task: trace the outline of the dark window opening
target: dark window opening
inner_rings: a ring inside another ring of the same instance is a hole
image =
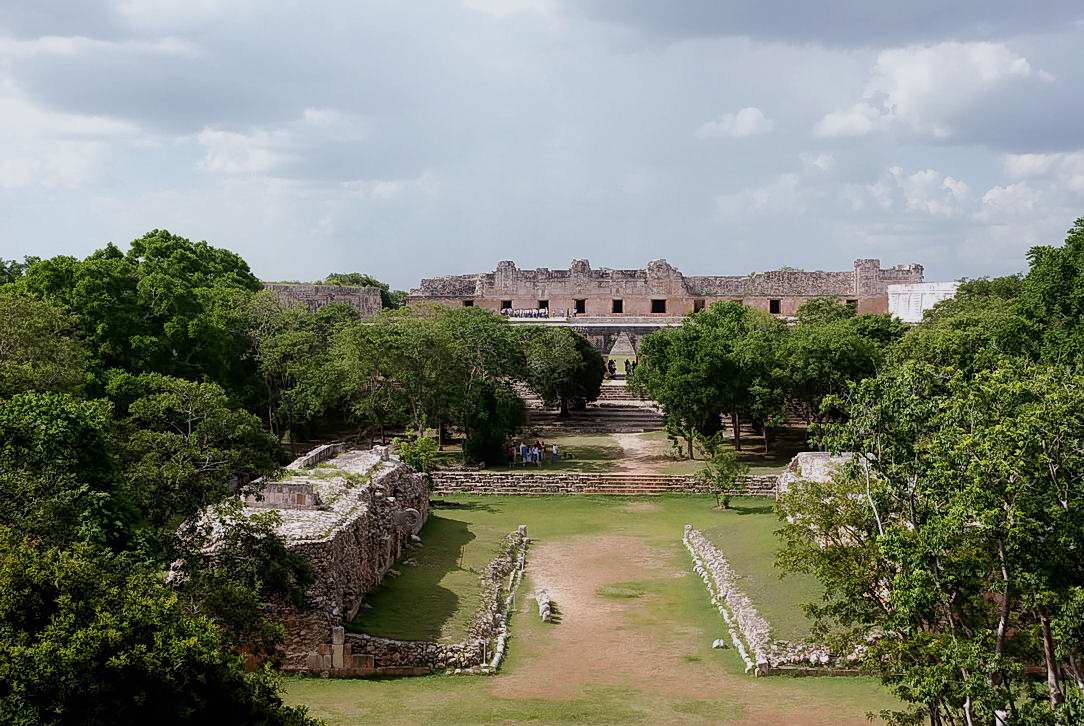
[[[586,299],[575,299],[575,312],[578,314],[584,314],[586,311]]]
[[[623,299],[613,299],[612,302],[612,313],[623,313]]]
[[[537,308],[543,310],[548,309],[549,305],[549,300],[538,300]]]
[[[846,305],[855,310],[857,310],[858,304],[858,299],[850,299],[846,300]]]
[[[462,301],[464,307],[470,307],[474,306],[474,300],[472,299],[466,299]]]
[[[769,302],[769,312],[772,314],[780,314],[781,310],[781,301],[778,299],[771,299]]]
[[[693,305],[693,312],[699,312],[705,309],[705,299],[695,299]]]
[[[501,300],[501,309],[513,309],[513,301],[509,299],[510,300]]]
[[[666,299],[651,299],[651,313],[666,313]]]

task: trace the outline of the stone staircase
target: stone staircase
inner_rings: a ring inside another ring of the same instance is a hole
[[[616,381],[604,381],[600,391],[598,402],[621,401],[625,401],[640,402],[641,400],[627,388],[624,380]]]
[[[613,402],[592,404],[582,411],[571,411],[567,417],[561,418],[558,411],[543,409],[529,409],[528,414],[528,426],[545,430],[558,431],[570,431],[590,433],[637,433],[661,430],[663,426],[663,416],[658,410],[646,404],[634,405],[623,405]]]

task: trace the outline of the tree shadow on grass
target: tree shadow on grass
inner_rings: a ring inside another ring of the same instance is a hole
[[[442,509],[451,510],[474,511],[481,511],[489,513],[499,511],[492,504],[475,501],[460,502],[454,501],[434,499],[429,502],[431,510],[438,510]]]
[[[395,568],[402,574],[398,577],[386,577],[379,587],[365,598],[370,609],[363,608],[347,627],[350,631],[385,637],[409,640],[440,640],[445,625],[460,610],[460,596],[440,583],[450,573],[462,573],[463,586],[478,590],[477,573],[463,567],[461,558],[464,547],[476,537],[465,522],[433,514],[420,533],[426,546],[406,553],[405,559],[417,561],[416,566],[404,566],[400,561]]]
[[[775,508],[770,504],[766,505],[754,504],[740,504],[732,503],[729,508],[736,514],[740,516],[755,514],[772,514]]]

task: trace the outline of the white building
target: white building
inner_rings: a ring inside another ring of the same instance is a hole
[[[914,323],[921,322],[924,312],[939,302],[954,296],[959,286],[960,282],[930,282],[926,283],[900,284],[891,284],[887,286],[888,304],[890,313],[905,322]]]

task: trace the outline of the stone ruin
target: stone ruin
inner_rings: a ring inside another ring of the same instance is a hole
[[[418,288],[410,291],[408,303],[434,303],[483,307],[490,310],[547,308],[551,316],[626,317],[648,317],[685,316],[717,301],[731,300],[781,316],[793,316],[801,304],[815,297],[828,296],[852,303],[860,313],[888,313],[887,285],[922,283],[924,267],[915,263],[882,268],[878,259],[856,259],[849,271],[812,271],[785,269],[730,276],[688,276],[660,258],[639,269],[592,269],[588,260],[574,260],[568,269],[520,269],[511,261],[500,261],[494,271],[423,279]]]
[[[822,483],[828,483],[834,474],[854,459],[854,454],[849,454],[834,455],[828,452],[800,452],[792,458],[786,469],[779,476],[777,482],[777,493],[782,494],[787,492],[793,484],[799,481],[812,481]]]
[[[382,310],[382,302],[379,288],[366,286],[333,285],[306,283],[280,283],[264,282],[264,289],[269,291],[280,301],[287,304],[301,304],[314,311],[326,305],[334,303],[344,304],[354,309],[364,318],[370,318]]]
[[[339,443],[320,447],[289,466],[287,478],[257,483],[257,492],[244,498],[246,512],[274,510],[281,519],[276,531],[290,550],[303,555],[313,569],[314,581],[305,594],[306,606],[299,608],[283,602],[274,603],[276,611],[287,632],[282,654],[284,671],[319,672],[338,668],[344,675],[369,673],[372,658],[345,659],[342,648],[334,649],[336,635],[356,615],[365,595],[375,589],[421,528],[428,516],[428,486],[424,476],[391,456],[385,446],[366,451],[348,450]]]

